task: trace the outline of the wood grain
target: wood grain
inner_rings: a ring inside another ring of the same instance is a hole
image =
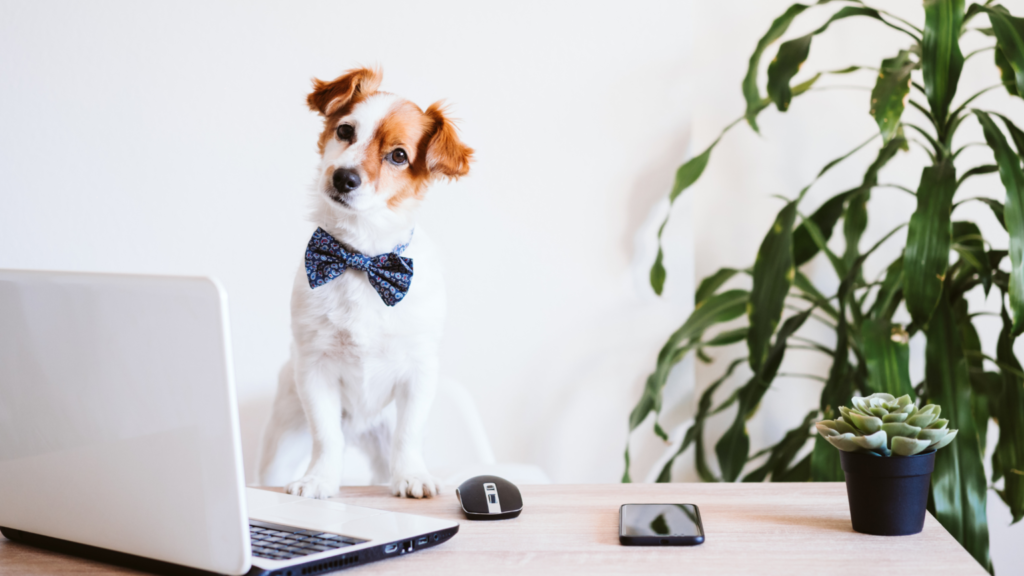
[[[510,574],[755,574],[760,575],[902,573],[966,576],[987,574],[935,519],[928,515],[923,533],[914,536],[882,537],[859,534],[851,529],[844,483],[771,484],[665,484],[551,485],[522,487],[525,509],[518,519],[477,523],[465,519],[451,489],[434,499],[421,501],[393,498],[384,487],[343,487],[341,500],[356,505],[452,519],[461,523],[459,534],[441,546],[399,558],[345,570],[345,574],[491,575]],[[706,543],[695,547],[624,547],[618,544],[618,507],[624,503],[697,503],[706,529]],[[126,574],[130,571],[35,549],[0,539],[0,574]]]

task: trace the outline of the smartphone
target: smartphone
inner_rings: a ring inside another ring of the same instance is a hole
[[[619,537],[621,545],[660,546],[689,546],[704,543],[704,532],[698,506],[691,504],[625,504],[620,507]]]

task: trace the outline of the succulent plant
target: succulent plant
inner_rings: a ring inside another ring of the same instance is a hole
[[[882,456],[910,456],[930,450],[938,450],[952,442],[958,431],[947,429],[948,420],[938,418],[941,410],[940,405],[930,404],[917,408],[908,394],[897,398],[887,393],[878,393],[865,397],[852,398],[853,408],[839,407],[842,417],[833,420],[823,420],[815,424],[818,433],[838,449],[849,452],[861,452]]]

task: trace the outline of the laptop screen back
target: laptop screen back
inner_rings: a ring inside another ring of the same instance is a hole
[[[10,271],[0,270],[0,526],[16,529],[217,572],[241,574],[249,570],[248,535],[235,399],[226,327],[226,301],[222,290],[209,279]]]

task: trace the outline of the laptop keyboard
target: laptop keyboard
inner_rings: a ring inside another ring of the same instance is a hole
[[[354,545],[363,541],[334,534],[321,532],[250,520],[250,533],[253,556],[269,559],[280,560],[286,560],[327,551],[335,550]]]

